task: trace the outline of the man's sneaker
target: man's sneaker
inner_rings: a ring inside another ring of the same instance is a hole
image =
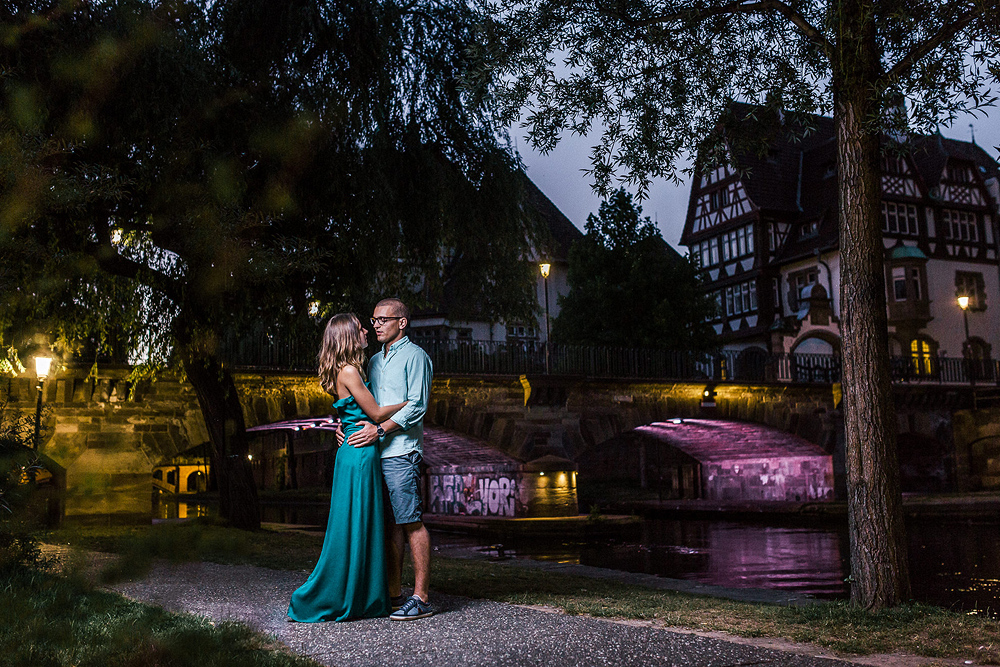
[[[390,597],[390,603],[392,611],[397,611],[404,605],[407,600],[406,596],[402,594]]]
[[[423,601],[415,595],[409,598],[398,610],[393,612],[389,617],[392,620],[404,621],[415,620],[431,616],[434,613],[430,604]]]

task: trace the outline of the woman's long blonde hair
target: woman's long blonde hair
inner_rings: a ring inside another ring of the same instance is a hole
[[[353,313],[340,313],[331,317],[326,326],[318,356],[318,374],[323,390],[332,395],[337,395],[336,382],[339,372],[345,365],[351,365],[358,369],[363,379],[367,379],[364,371],[365,353],[359,341],[363,331],[360,321]]]

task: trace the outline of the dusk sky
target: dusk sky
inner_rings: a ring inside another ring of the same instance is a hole
[[[544,156],[532,151],[525,140],[526,130],[514,128],[511,136],[517,138],[517,145],[527,169],[527,174],[533,181],[574,224],[582,230],[589,214],[597,212],[602,199],[591,189],[591,181],[581,170],[588,168],[590,148],[598,141],[598,134],[591,137],[564,136],[554,151]],[[686,214],[690,184],[689,180],[679,187],[665,182],[656,182],[650,187],[649,198],[641,203],[644,215],[656,221],[666,241],[683,252],[678,246]],[[1000,140],[1000,109],[992,109],[990,118],[965,116],[949,128],[941,128],[945,137],[968,141],[971,137],[969,123],[974,125],[976,143],[985,149],[996,160],[998,156]]]

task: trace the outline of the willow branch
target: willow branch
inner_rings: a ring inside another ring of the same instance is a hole
[[[744,14],[764,14],[776,12],[785,18],[806,37],[821,48],[831,58],[836,46],[828,39],[800,13],[791,8],[788,4],[779,0],[755,0],[751,2],[737,0],[726,4],[697,10],[685,10],[654,15],[644,19],[635,19],[609,9],[602,9],[599,2],[595,4],[599,12],[615,17],[632,27],[640,28],[654,25],[681,21],[691,23],[701,22],[716,16]]]
[[[954,21],[944,25],[932,36],[915,46],[885,74],[880,83],[882,91],[906,74],[919,60],[952,38],[964,29],[973,21],[984,13],[988,5],[985,3],[980,6],[963,13]]]

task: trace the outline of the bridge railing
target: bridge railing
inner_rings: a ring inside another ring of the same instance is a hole
[[[772,355],[758,348],[704,353],[618,347],[579,346],[553,344],[549,349],[549,372],[554,375],[568,375],[607,379],[662,379],[716,382],[775,382],[829,384],[841,380],[841,359],[839,355],[786,353]],[[545,374],[546,370],[545,344],[534,341],[505,341],[414,339],[431,357],[436,373],[483,375]],[[316,337],[286,338],[262,335],[254,338],[227,342],[222,357],[238,370],[271,370],[316,371]],[[941,357],[891,357],[890,364],[893,381],[899,383],[967,384],[997,384],[1000,377],[1000,361]]]

